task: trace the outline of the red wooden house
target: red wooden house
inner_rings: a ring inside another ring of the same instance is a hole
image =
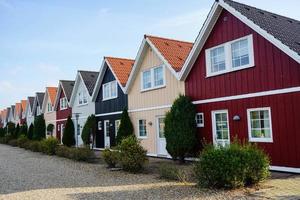
[[[196,119],[200,138],[218,145],[226,146],[236,137],[240,139],[255,143],[264,149],[271,159],[271,169],[281,171],[300,172],[300,102],[300,21],[292,19],[246,5],[229,0],[220,0],[215,2],[197,38],[189,56],[180,75],[181,80],[185,80],[186,95],[190,96],[197,107],[197,114]]]
[[[60,80],[57,94],[56,99],[54,106],[54,110],[56,111],[56,136],[59,141],[62,142],[63,131],[66,124],[67,118],[72,115],[72,109],[69,105],[69,100],[70,100],[75,81],[64,80]]]

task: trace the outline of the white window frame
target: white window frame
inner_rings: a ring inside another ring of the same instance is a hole
[[[251,34],[246,36],[227,42],[222,44],[205,50],[206,68],[206,77],[209,77],[227,73],[252,67],[256,66],[255,65],[254,60],[253,38],[253,35]],[[233,67],[232,60],[232,54],[231,45],[234,43],[243,39],[247,39],[248,41],[249,60],[249,64],[237,67]],[[213,50],[220,47],[224,47],[225,55],[225,70],[220,71],[216,72],[211,72],[211,58],[210,54],[211,50]]]
[[[60,110],[64,110],[67,109],[67,101],[66,97],[62,97],[64,98],[60,98]]]
[[[84,105],[88,104],[87,95],[85,90],[83,90],[79,92],[78,95],[78,105]],[[81,104],[80,102],[81,100]]]
[[[138,125],[137,130],[138,128],[138,138],[142,139],[146,139],[148,135],[147,132],[147,120],[145,119],[138,119],[137,127]],[[146,128],[145,131],[146,129],[146,135],[145,136],[141,136],[140,133],[140,128],[139,124],[140,120],[145,120],[145,124]]]
[[[272,121],[271,108],[269,107],[263,107],[259,108],[255,108],[247,109],[247,113],[248,129],[248,133],[249,141],[252,142],[260,142],[269,143],[273,143],[273,136],[272,125]],[[270,132],[270,138],[253,138],[251,132],[251,119],[250,112],[252,111],[267,111],[269,112],[269,116]]]
[[[166,85],[165,67],[165,66],[163,63],[162,65],[160,65],[150,68],[146,69],[141,72],[141,77],[140,75],[141,79],[140,81],[141,83],[141,92],[152,90],[165,87]],[[163,84],[158,86],[154,86],[154,70],[158,68],[159,68],[162,67],[163,77]],[[150,71],[150,72],[151,87],[149,88],[144,89],[146,88],[144,88],[143,79],[143,73],[149,71]]]
[[[224,147],[227,145],[225,144],[226,140],[224,139],[220,139],[220,142],[222,142],[222,145],[219,144],[217,137],[216,123],[216,119],[215,114],[219,114],[226,113],[227,118],[228,134],[228,144],[229,146],[231,142],[230,133],[230,126],[229,121],[230,121],[229,117],[228,110],[214,110],[212,111],[211,112],[212,123],[213,137],[213,142],[214,146],[218,147],[222,146]]]
[[[203,112],[201,113],[196,113],[195,119],[197,127],[204,127],[204,113]],[[197,116],[201,116],[202,120],[202,123],[198,123],[197,120]]]
[[[104,101],[117,98],[118,96],[118,84],[116,80],[109,82],[102,85],[102,97],[103,101]],[[107,86],[108,84],[109,96],[105,98],[104,95],[105,91],[104,90],[105,86]],[[112,96],[112,90],[113,84],[115,84],[114,86],[116,91],[116,95],[114,96]]]
[[[53,107],[51,103],[49,101],[47,104],[47,112],[49,113],[53,112]],[[50,105],[50,109],[49,111],[49,107]]]

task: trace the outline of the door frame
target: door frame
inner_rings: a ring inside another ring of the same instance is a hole
[[[215,110],[211,111],[212,125],[212,130],[213,142],[214,146],[218,146],[217,140],[216,125],[216,121],[215,114],[222,113],[226,113],[227,118],[228,132],[228,141],[229,143],[227,144],[230,144],[230,132],[229,117],[228,110],[226,109],[222,109],[224,110]]]
[[[156,129],[156,142],[157,140],[156,145],[157,151],[157,155],[164,156],[168,157],[169,155],[167,151],[166,149],[167,154],[165,155],[166,154],[161,154],[159,151],[160,148],[159,145],[160,147],[159,142],[160,138],[159,135],[159,120],[160,118],[164,118],[164,120],[166,116],[164,115],[157,115],[156,117],[155,115],[155,120],[156,126],[155,131]]]
[[[108,148],[106,147],[110,148],[110,135],[109,136],[109,144],[107,147],[106,144],[106,139],[107,141],[106,136],[107,138],[106,134],[107,136],[106,122],[108,122],[108,130],[110,127],[110,120],[103,120],[104,126],[103,125],[104,131],[103,129],[104,133],[104,148]]]

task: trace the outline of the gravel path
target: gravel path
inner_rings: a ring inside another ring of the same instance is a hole
[[[12,147],[0,144],[0,199],[31,199],[44,199],[58,199],[62,200],[69,199],[175,199],[254,199],[244,197],[243,191],[229,192],[216,192],[208,190],[206,191],[200,190],[190,183],[186,184],[175,182],[168,182],[158,179],[156,175],[144,174],[131,174],[120,171],[116,172],[112,172],[105,168],[105,166],[100,164],[91,164],[76,162],[66,159],[53,156],[48,156],[24,150],[17,147]]]

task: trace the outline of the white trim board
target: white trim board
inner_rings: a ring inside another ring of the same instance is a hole
[[[273,95],[289,93],[298,92],[300,92],[300,87],[290,87],[292,88],[287,88],[274,90],[264,91],[263,92],[251,93],[239,95],[230,96],[208,99],[193,101],[193,104],[201,104],[217,102],[235,100],[247,98],[251,98],[256,97]]]
[[[158,109],[171,108],[172,105],[165,105],[161,106],[157,106],[144,108],[134,109],[128,110],[128,112],[138,112],[145,111],[154,110]]]
[[[115,112],[107,113],[99,114],[94,115],[97,117],[104,116],[113,115],[122,114],[122,111],[119,111]]]
[[[289,167],[277,166],[271,166],[268,168],[272,171],[288,172],[295,173],[300,173],[300,168]]]

